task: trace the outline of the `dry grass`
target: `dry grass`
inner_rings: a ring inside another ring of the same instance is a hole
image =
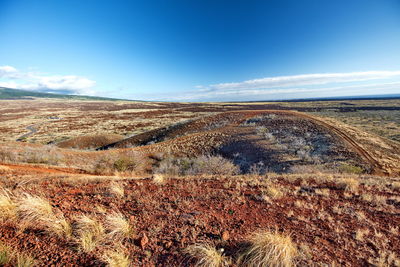
[[[125,194],[124,187],[124,185],[120,183],[115,182],[111,182],[109,187],[110,193],[114,195],[115,197],[119,198],[123,198]]]
[[[283,197],[283,193],[278,187],[270,185],[264,190],[263,191],[263,195],[264,195],[272,199],[277,199]]]
[[[222,251],[218,250],[214,247],[210,245],[206,244],[199,244],[193,245],[185,249],[185,253],[192,259],[197,260],[194,266],[199,267],[221,267],[230,266],[230,261],[227,257],[222,254]]]
[[[164,175],[160,174],[154,174],[152,178],[154,183],[160,185],[164,183],[165,181]]]
[[[17,216],[17,206],[15,202],[13,200],[10,195],[7,191],[3,190],[0,194],[0,221],[6,222],[5,221],[11,222],[16,220]]]
[[[364,242],[365,240],[364,241],[365,236],[369,234],[369,230],[367,229],[360,229],[356,230],[355,234],[355,238],[357,241]]]
[[[251,245],[239,256],[238,261],[239,266],[254,267],[264,266],[277,267],[290,267],[295,265],[294,260],[298,253],[298,249],[293,242],[290,236],[278,233],[279,232],[264,231],[255,233],[251,236],[250,241]]]
[[[339,187],[340,188],[353,193],[358,191],[358,189],[360,182],[355,178],[341,178],[337,183],[337,184]]]
[[[27,254],[21,253],[17,251],[10,247],[0,243],[0,266],[5,266],[26,267],[31,267],[35,266],[36,262],[34,258],[31,256]]]
[[[131,266],[131,262],[128,255],[123,251],[119,250],[112,250],[110,251],[106,251],[103,257],[103,259],[107,264],[107,266],[112,267],[127,267]]]
[[[72,227],[69,221],[64,218],[64,216],[60,216],[60,217],[53,216],[48,219],[46,223],[47,224],[46,228],[48,232],[56,235],[61,238],[71,239],[72,237],[73,232]]]
[[[57,215],[55,214],[51,205],[48,201],[38,196],[33,196],[29,194],[24,194],[18,204],[18,213],[21,220],[19,225],[22,230],[28,227],[33,227],[37,228],[42,229],[61,238],[65,238],[68,239],[72,238],[72,229],[71,225],[68,220],[65,219],[63,215]]]
[[[130,223],[124,216],[123,214],[118,212],[114,212],[106,217],[105,226],[108,231],[108,235],[111,240],[113,240],[113,242],[118,240],[121,241],[132,238],[133,237],[135,233],[134,228]]]
[[[26,254],[22,254],[18,253],[16,257],[16,267],[32,267],[36,265],[35,263],[35,259],[31,256]]]
[[[47,223],[50,218],[54,217],[52,207],[48,201],[42,198],[37,196],[33,196],[29,194],[25,193],[18,203],[18,213],[21,220],[20,225],[22,229],[33,226],[37,227],[41,229],[45,229],[47,227]]]
[[[105,231],[103,225],[97,220],[86,215],[81,215],[77,220],[77,226],[79,234],[78,243],[82,251],[86,252],[90,252],[94,250],[97,246],[101,244],[105,237]]]
[[[13,253],[12,248],[8,246],[4,245],[0,243],[0,266],[3,266],[10,263],[12,261]]]

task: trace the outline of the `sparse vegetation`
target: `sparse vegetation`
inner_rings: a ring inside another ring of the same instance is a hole
[[[35,260],[31,255],[18,253],[16,256],[16,267],[31,267],[35,266]]]
[[[239,168],[230,161],[220,156],[211,156],[208,155],[195,158],[180,158],[168,157],[161,161],[160,166],[154,171],[157,173],[171,175],[179,175],[183,176],[188,175],[197,175],[201,174],[220,175],[234,175],[240,172]]]
[[[91,252],[99,245],[104,241],[105,235],[105,230],[103,226],[99,221],[94,218],[90,217],[86,215],[81,215],[77,220],[77,226],[79,235],[78,242],[81,249],[85,252]]]
[[[230,261],[227,257],[222,254],[223,250],[218,250],[214,247],[210,245],[206,244],[199,244],[193,245],[185,249],[185,253],[189,256],[188,257],[195,260],[195,267],[226,267],[230,265]]]
[[[294,266],[296,257],[298,253],[297,247],[293,242],[290,236],[276,232],[266,231],[262,231],[256,233],[251,236],[249,246],[240,256],[238,261],[240,266],[253,267],[260,266],[283,267],[290,267]]]
[[[20,226],[23,228],[30,227],[37,227],[41,229],[45,229],[47,225],[48,219],[54,216],[52,207],[48,201],[40,197],[31,195],[26,192],[21,198],[18,204],[18,213],[21,220]]]
[[[134,237],[135,231],[134,233],[134,228],[131,224],[125,217],[124,215],[118,212],[113,213],[106,216],[105,226],[108,231],[108,237],[115,242],[116,240],[121,241]]]
[[[103,257],[104,260],[107,264],[107,266],[112,267],[129,267],[131,266],[131,262],[128,255],[127,256],[126,252],[119,250],[112,250],[110,251],[106,251],[104,256]]]
[[[25,138],[24,143],[0,143],[0,233],[5,246],[0,246],[0,266],[31,266],[32,259],[23,255],[34,255],[39,266],[59,264],[75,266],[96,264],[112,266],[181,266],[186,260],[189,266],[277,266],[352,265],[397,266],[399,253],[397,216],[400,199],[398,157],[399,148],[396,144],[331,120],[308,117],[304,114],[278,110],[270,114],[261,110],[264,103],[242,105],[256,110],[215,113],[220,111],[218,104],[207,104],[207,112],[202,105],[159,103],[125,103],[107,105],[103,103],[77,103],[74,111],[48,107],[44,109],[32,102],[26,105],[40,111],[33,116],[7,102],[0,110],[8,109],[0,119],[0,136],[14,140],[26,132],[26,125],[40,125],[36,134]],[[93,144],[110,132],[119,134],[119,145],[110,145],[105,141],[101,151],[95,151]],[[67,149],[38,143],[56,142],[68,139],[76,145],[85,140],[84,146]],[[280,230],[258,232],[246,238],[257,227],[274,227]],[[241,109],[242,104],[221,105],[224,110]],[[58,102],[50,102],[54,106],[63,106]],[[81,110],[85,110],[85,117],[80,116]],[[50,117],[63,119],[49,121]],[[299,110],[306,107],[298,103]],[[96,119],[90,127],[86,125]],[[292,233],[292,237],[281,233]]]
[[[11,261],[13,256],[13,252],[11,248],[10,247],[5,245],[1,243],[0,244],[0,266],[3,266],[9,264]]]
[[[0,243],[0,266],[6,266],[27,267],[31,267],[35,266],[36,262],[34,258],[28,254],[22,253],[14,249],[9,246]]]
[[[111,182],[109,187],[110,189],[111,194],[112,194],[118,198],[123,198],[125,193],[124,189],[124,185],[121,183],[115,182]]]
[[[10,193],[4,190],[0,193],[0,221],[13,222],[17,219],[17,206],[13,199],[11,198]]]

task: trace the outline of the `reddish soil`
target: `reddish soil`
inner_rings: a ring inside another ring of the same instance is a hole
[[[137,237],[126,243],[134,266],[183,266],[187,264],[182,249],[194,243],[208,242],[225,249],[227,255],[234,255],[250,233],[259,229],[277,229],[291,234],[294,241],[298,246],[309,246],[309,255],[298,258],[300,266],[310,266],[316,264],[330,264],[334,262],[340,266],[367,266],[370,259],[375,259],[387,251],[400,256],[400,240],[393,230],[399,225],[400,202],[398,200],[400,193],[399,189],[393,190],[389,193],[383,188],[361,186],[359,193],[346,195],[345,191],[334,183],[324,182],[317,183],[312,181],[305,183],[302,177],[289,181],[283,176],[272,179],[276,185],[286,191],[284,197],[267,202],[259,198],[265,186],[256,184],[258,177],[246,182],[238,178],[230,177],[212,177],[208,179],[172,179],[161,185],[156,185],[149,179],[124,181],[126,197],[122,199],[117,199],[108,193],[108,182],[79,183],[73,184],[55,178],[25,185],[24,192],[35,194],[40,191],[45,196],[71,220],[79,214],[96,214],[96,206],[101,206],[109,212],[119,210],[135,222]],[[104,264],[99,258],[100,250],[89,254],[77,253],[75,245],[53,237],[34,229],[28,229],[21,233],[15,230],[14,226],[0,225],[0,240],[19,250],[32,253],[42,266],[103,266]],[[386,202],[379,204],[362,200],[361,195],[366,193],[385,196]],[[143,250],[139,245],[140,237],[145,234],[150,240]],[[362,240],[355,239],[356,230],[369,230]],[[225,242],[220,237],[225,230],[229,233],[229,239]],[[323,196],[315,191],[325,189],[329,191],[329,196]],[[98,219],[104,217],[102,213],[97,213]],[[8,181],[8,186],[12,186],[12,181]]]

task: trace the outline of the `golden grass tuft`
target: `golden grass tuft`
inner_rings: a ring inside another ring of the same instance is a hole
[[[111,194],[118,198],[123,198],[125,194],[124,185],[120,183],[115,182],[111,182],[109,188]]]
[[[61,238],[65,238],[70,239],[72,238],[73,232],[72,227],[69,221],[64,218],[64,216],[57,217],[53,216],[48,219],[46,223],[46,230],[50,233],[54,234]]]
[[[115,241],[116,240],[122,241],[126,239],[129,239],[133,237],[135,233],[134,228],[131,224],[125,217],[122,213],[118,212],[115,212],[111,214],[106,216],[105,226],[108,231],[108,236]]]
[[[35,259],[31,256],[26,254],[22,254],[18,253],[16,256],[16,267],[32,267],[36,265],[35,263]]]
[[[268,231],[261,231],[252,235],[250,239],[250,246],[238,257],[238,266],[255,267],[265,266],[274,267],[290,267],[295,265],[294,260],[298,253],[298,249],[292,241],[291,237],[288,235],[281,234],[275,231],[274,232]]]
[[[81,215],[77,220],[77,226],[79,234],[78,243],[82,251],[87,252],[93,251],[104,239],[105,233],[103,225],[97,220],[86,215]]]
[[[360,184],[359,180],[355,178],[341,178],[337,183],[339,187],[340,188],[347,191],[351,192],[355,192],[357,191]]]
[[[124,252],[120,250],[109,250],[111,251],[106,251],[103,257],[103,259],[107,264],[107,266],[112,267],[127,267],[131,266],[131,262],[128,255]]]
[[[163,174],[154,174],[152,178],[154,183],[160,185],[165,183],[165,179]]]
[[[183,251],[192,259],[196,259],[196,262],[194,266],[199,267],[221,267],[230,266],[231,261],[227,257],[222,254],[222,251],[217,250],[216,248],[210,245],[206,244],[197,244],[190,246]]]
[[[15,202],[12,199],[10,195],[7,191],[3,190],[0,194],[0,222],[3,221],[7,221],[11,222],[16,220],[17,218],[17,206]]]
[[[33,196],[29,194],[25,194],[19,202],[18,208],[18,212],[21,219],[20,225],[21,229],[25,229],[27,227],[35,227],[44,230],[61,238],[65,238],[69,239],[72,238],[72,227],[70,223],[65,219],[63,215],[57,215],[55,214],[51,205],[47,200],[42,198],[38,196]]]
[[[0,266],[3,266],[8,264],[11,263],[13,255],[13,251],[11,247],[5,245],[0,243]]]
[[[50,218],[54,217],[52,207],[48,201],[42,198],[37,196],[33,196],[29,194],[25,193],[18,203],[18,213],[20,217],[21,221],[21,227],[23,228],[33,226],[43,229],[47,227],[46,223]]]
[[[283,197],[283,193],[279,188],[275,186],[270,185],[264,190],[262,191],[263,195],[268,197],[269,198],[274,199],[278,199],[282,197]]]

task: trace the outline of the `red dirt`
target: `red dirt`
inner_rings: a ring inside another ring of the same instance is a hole
[[[60,180],[43,181],[26,187],[26,191],[34,194],[39,191],[50,200],[53,206],[59,208],[69,220],[80,214],[93,214],[97,205],[101,206],[109,212],[119,210],[129,218],[134,219],[137,237],[126,244],[135,266],[183,266],[187,263],[181,250],[194,243],[208,242],[224,248],[228,255],[234,255],[250,233],[260,229],[277,229],[291,234],[295,244],[310,247],[310,256],[299,258],[301,266],[335,262],[341,266],[366,266],[369,258],[376,258],[385,251],[390,251],[400,256],[400,239],[390,230],[398,227],[400,220],[398,216],[400,205],[388,201],[400,197],[399,189],[386,196],[387,202],[384,207],[362,200],[358,194],[348,197],[336,184],[323,182],[304,185],[304,179],[299,177],[290,182],[283,177],[276,178],[276,184],[286,191],[284,198],[264,202],[259,197],[265,186],[245,182],[232,177],[225,178],[215,177],[208,179],[172,179],[161,185],[156,185],[150,180],[133,180],[125,181],[126,197],[121,200],[115,198],[107,192],[108,182],[99,182],[79,184],[64,183]],[[68,266],[102,266],[105,264],[95,254],[101,254],[101,250],[91,254],[77,253],[75,245],[32,229],[19,233],[13,227],[2,225],[0,233],[0,240],[20,250],[32,253],[40,263],[39,266],[63,265]],[[360,186],[360,194],[388,194],[380,188]],[[355,231],[369,228],[369,232],[362,241],[355,239]],[[325,197],[314,192],[315,188],[329,190],[329,196]],[[148,242],[143,250],[140,245],[140,238],[144,235],[148,236]],[[222,235],[226,230],[229,234],[229,241],[222,240]],[[105,217],[102,213],[97,213],[99,218]],[[382,234],[375,236],[374,231]]]

